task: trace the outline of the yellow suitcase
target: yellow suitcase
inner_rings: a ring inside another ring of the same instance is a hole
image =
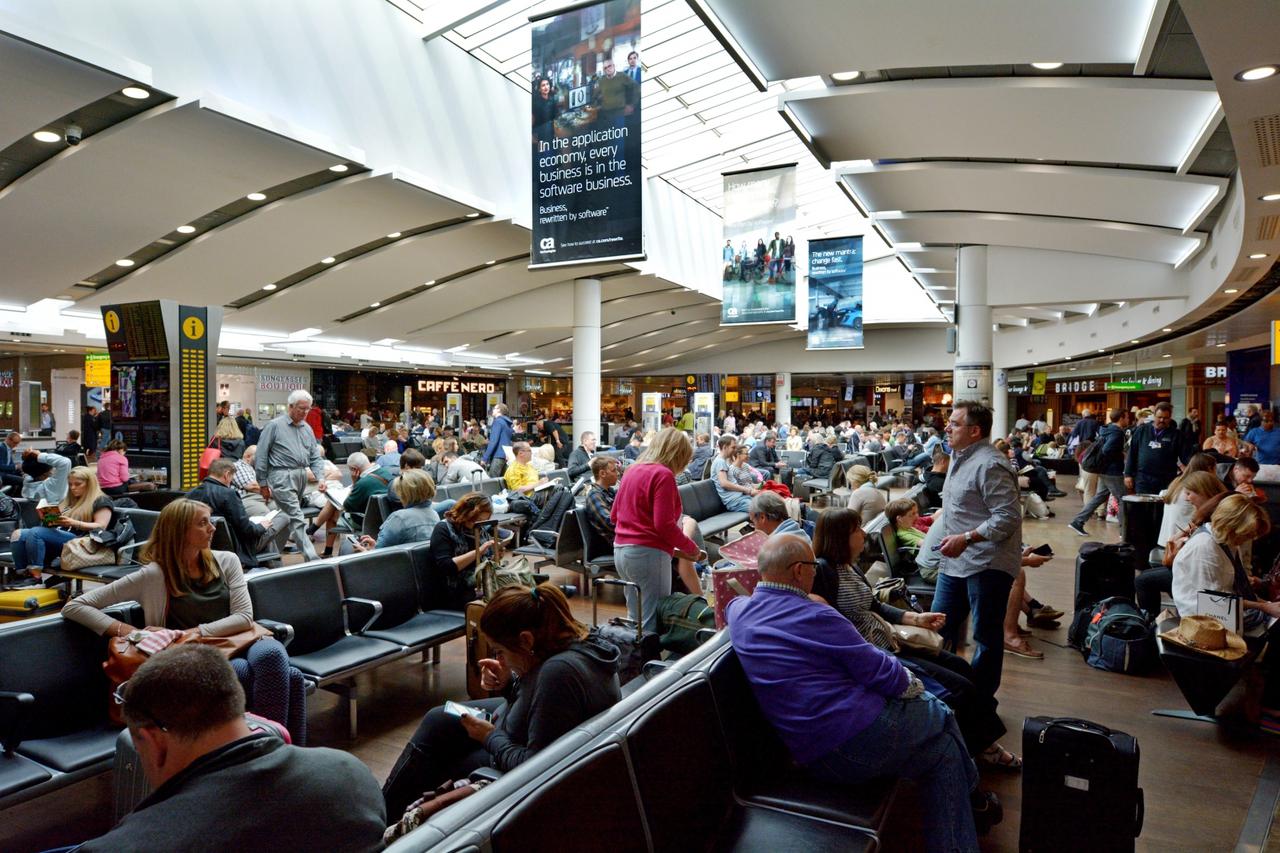
[[[63,592],[58,589],[35,587],[0,591],[0,623],[17,621],[28,618],[57,612],[63,604]]]

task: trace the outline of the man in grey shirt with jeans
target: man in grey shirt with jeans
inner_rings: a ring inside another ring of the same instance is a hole
[[[1009,459],[991,444],[992,410],[974,401],[957,401],[946,429],[953,456],[943,491],[945,535],[938,548],[942,557],[932,609],[947,616],[942,636],[953,649],[968,615],[973,612],[975,650],[972,659],[975,684],[993,698],[999,686],[1002,672],[1004,632],[1003,625],[1011,587],[1021,568],[1021,505],[1016,473]]]
[[[287,413],[268,422],[262,430],[258,442],[254,465],[263,500],[270,501],[273,497],[279,509],[290,519],[291,536],[308,561],[317,559],[317,554],[306,530],[306,522],[302,512],[302,497],[307,484],[306,471],[309,467],[316,477],[318,491],[326,491],[323,454],[311,427],[305,420],[312,403],[311,394],[300,389],[289,393]]]

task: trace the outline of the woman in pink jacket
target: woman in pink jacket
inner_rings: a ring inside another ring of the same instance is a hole
[[[674,473],[685,470],[692,456],[692,447],[687,435],[670,426],[657,434],[641,457],[625,471],[610,515],[615,526],[615,563],[620,577],[636,584],[640,590],[640,602],[636,602],[631,587],[626,590],[629,615],[642,620],[645,631],[657,631],[657,611],[659,600],[672,592],[672,555],[682,560],[697,561],[705,556],[684,531],[681,526],[682,508]]]

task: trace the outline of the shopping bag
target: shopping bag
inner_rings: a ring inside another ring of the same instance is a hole
[[[1222,623],[1224,627],[1238,635],[1243,636],[1243,610],[1241,597],[1236,593],[1211,590],[1199,590],[1197,594],[1197,614],[1212,617]]]

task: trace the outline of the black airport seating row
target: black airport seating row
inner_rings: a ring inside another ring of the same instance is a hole
[[[0,625],[0,769],[0,810],[111,769],[118,729],[108,718],[109,683],[102,668],[107,652],[105,639],[57,614]],[[142,606],[132,603],[109,608],[107,612],[119,620],[141,628],[143,624]]]
[[[310,562],[288,568],[248,573],[248,588],[257,622],[291,633],[290,660],[316,687],[333,691],[346,698],[351,736],[355,738],[357,723],[356,675],[415,653],[430,654],[438,662],[440,645],[463,635],[465,618],[462,612],[442,609],[443,591],[433,577],[427,542]]]
[[[565,853],[599,850],[605,838],[613,851],[757,850],[761,851],[834,849],[856,851],[875,850],[899,784],[889,778],[854,787],[815,782],[794,765],[781,741],[762,714],[725,631],[698,649],[664,670],[612,708],[574,730],[471,797],[439,813],[420,828],[387,848],[395,853],[486,850],[492,853],[552,848]],[[591,798],[594,791],[610,791],[610,808],[602,808]],[[573,814],[575,831],[565,833],[565,816]]]
[[[705,479],[679,486],[678,490],[684,512],[695,520],[704,539],[722,538],[729,531],[747,522],[748,517],[746,512],[730,512],[722,503],[713,481]]]

